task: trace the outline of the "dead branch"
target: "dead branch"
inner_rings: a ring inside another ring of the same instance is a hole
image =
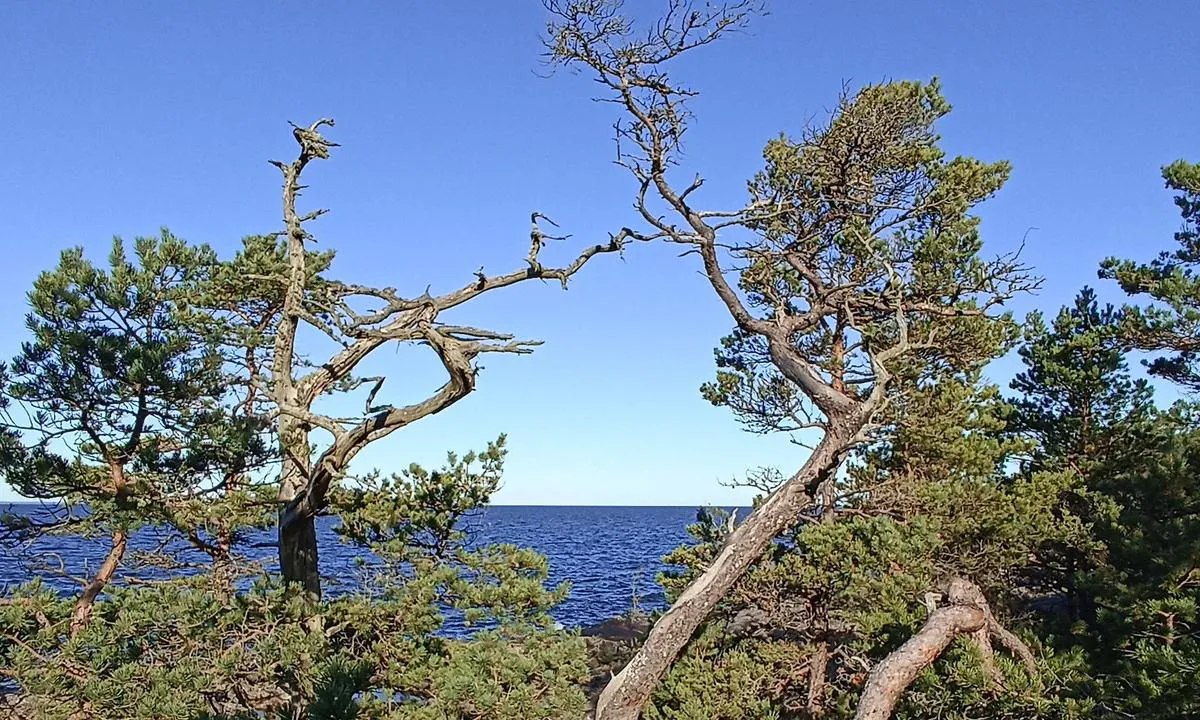
[[[316,240],[306,226],[327,211],[299,212],[295,206],[303,188],[300,177],[312,159],[327,159],[336,145],[321,133],[334,125],[333,119],[322,119],[306,127],[292,125],[299,150],[292,162],[271,161],[283,176],[282,206],[288,268],[281,287],[283,298],[274,332],[269,386],[277,424],[282,459],[280,473],[280,541],[281,565],[285,578],[303,581],[310,592],[319,595],[316,542],[311,519],[324,508],[329,487],[347,472],[350,461],[368,445],[413,422],[445,410],[474,390],[478,369],[474,360],[483,353],[529,354],[541,341],[517,339],[506,333],[439,322],[439,315],[491,291],[530,280],[557,280],[565,290],[570,279],[596,255],[623,252],[629,242],[654,240],[658,235],[624,228],[579,252],[571,262],[557,267],[544,264],[540,255],[550,241],[567,241],[571,235],[545,233],[540,223],[558,226],[543,213],[532,212],[526,267],[502,274],[490,275],[481,267],[469,282],[444,294],[403,297],[393,288],[379,288],[311,278],[307,245]],[[402,407],[376,403],[384,378],[352,379],[356,368],[372,353],[390,342],[418,344],[433,350],[447,372],[448,380],[423,401]],[[369,381],[373,383],[360,418],[334,418],[313,409],[318,400],[331,392],[349,392]],[[302,360],[296,346],[297,331],[301,323],[314,327],[341,347],[322,361]],[[333,436],[328,445],[313,456],[310,435],[317,428]]]

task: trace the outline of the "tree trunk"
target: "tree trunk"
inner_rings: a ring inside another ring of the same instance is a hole
[[[123,529],[118,529],[113,533],[111,548],[96,574],[86,586],[83,592],[77,601],[73,612],[70,627],[70,634],[73,638],[88,622],[96,599],[112,579],[126,550],[128,537],[127,532]]]
[[[313,514],[305,511],[302,501],[309,485],[311,470],[306,462],[308,450],[307,427],[281,413],[279,420],[279,442],[283,457],[280,470],[280,484],[278,498],[281,503],[278,518],[278,553],[281,577],[289,584],[299,584],[307,596],[314,602],[320,599],[321,591],[318,558],[318,545]]]
[[[314,517],[306,515],[288,517],[288,511],[285,509],[280,512],[278,543],[281,575],[285,581],[302,584],[306,594],[315,600],[320,598],[321,592],[318,557],[318,547]]]
[[[855,720],[888,720],[904,692],[924,669],[933,663],[958,635],[969,635],[980,651],[984,668],[993,684],[998,687],[1003,685],[1003,677],[996,664],[991,639],[995,637],[1021,659],[1033,679],[1037,679],[1037,667],[1032,651],[1015,635],[1001,626],[995,618],[981,589],[964,578],[952,578],[946,595],[951,605],[933,611],[924,626],[911,638],[877,665],[871,672],[859,702]]]
[[[803,511],[812,506],[814,491],[838,468],[855,430],[847,432],[829,431],[799,472],[782,485],[729,536],[722,550],[701,576],[694,580],[679,598],[655,624],[645,642],[625,668],[610,681],[600,696],[596,716],[597,720],[636,720],[655,687],[665,674],[678,654],[720,601],[780,534],[800,521]]]
[[[888,720],[905,691],[922,671],[936,660],[953,640],[961,634],[972,633],[985,628],[987,617],[983,608],[966,605],[955,605],[937,609],[918,632],[872,670],[860,699],[854,720]]]
[[[817,646],[809,660],[808,679],[808,688],[806,706],[806,711],[810,717],[816,717],[822,714],[824,710],[824,698],[829,659],[829,647],[827,641],[822,640]]]

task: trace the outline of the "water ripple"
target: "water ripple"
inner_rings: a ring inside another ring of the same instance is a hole
[[[661,556],[688,540],[684,527],[695,519],[694,507],[591,507],[493,506],[471,521],[471,534],[474,543],[508,543],[533,548],[549,558],[551,585],[567,580],[573,585],[569,598],[555,612],[555,618],[567,626],[592,624],[629,610],[635,589],[643,609],[660,609],[665,603],[662,591],[654,577],[663,567]],[[319,518],[318,531],[321,541],[321,570],[330,593],[347,592],[358,584],[357,560],[364,554],[359,548],[342,543],[333,532],[335,518]],[[59,558],[67,571],[79,575],[100,563],[106,549],[105,540],[63,536],[40,539],[32,549],[57,564]],[[12,558],[0,557],[0,589],[30,580],[28,569]],[[275,553],[273,532],[250,538],[248,555],[267,560]],[[130,542],[133,550],[154,548],[161,539],[155,532],[140,532]],[[47,583],[67,592],[75,589],[68,580],[47,576]],[[37,505],[15,505],[9,508],[17,512],[36,512]],[[195,552],[179,544],[173,547],[183,559]],[[154,573],[138,572],[143,578]]]

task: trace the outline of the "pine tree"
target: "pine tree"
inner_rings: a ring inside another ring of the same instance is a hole
[[[1071,306],[1062,309],[1048,328],[1038,312],[1025,319],[1025,343],[1019,352],[1026,369],[1013,380],[1011,388],[1021,394],[1013,400],[1015,407],[1014,430],[1035,440],[1034,468],[1054,463],[1084,475],[1092,465],[1130,445],[1130,433],[1153,412],[1152,391],[1146,380],[1134,380],[1129,375],[1119,326],[1123,312],[1110,305],[1100,306],[1092,289],[1084,287]]]
[[[220,547],[219,530],[202,519],[239,517],[229,504],[212,513],[222,478],[252,471],[263,459],[259,417],[231,412],[227,368],[217,343],[203,329],[185,321],[191,292],[217,263],[211,249],[190,246],[164,230],[161,236],[135,239],[131,259],[123,242],[114,240],[108,270],[95,267],[78,248],[65,252],[56,268],[39,276],[31,293],[27,327],[32,337],[6,369],[3,391],[8,403],[7,441],[0,459],[0,476],[23,496],[46,501],[45,511],[34,517],[9,514],[3,519],[9,541],[21,545],[49,532],[107,537],[108,549],[100,565],[83,582],[71,623],[72,635],[85,626],[94,604],[128,558],[131,533],[147,524],[170,524],[219,561],[228,561],[228,547]]]
[[[1016,472],[1014,460],[1030,453],[1031,443],[1009,431],[1013,410],[996,387],[981,381],[978,368],[956,377],[909,386],[890,407],[887,435],[857,452],[831,498],[831,505],[789,531],[734,589],[662,683],[646,713],[653,718],[848,718],[865,711],[859,701],[869,674],[897,648],[920,633],[935,613],[955,607],[950,600],[962,580],[981,591],[995,623],[982,632],[963,632],[896,700],[896,717],[998,718],[1019,717],[1084,717],[1094,705],[1071,696],[1081,672],[1079,658],[1042,654],[1040,640],[1020,618],[1029,613],[1029,598],[1021,582],[1032,555],[1050,543],[1075,545],[1092,542],[1087,523],[1062,508],[1061,499],[1072,487],[1073,475],[1057,471]],[[720,519],[705,513],[691,530],[698,543],[678,549],[666,558],[684,569],[662,576],[670,598],[682,591],[725,541]]]
[[[558,0],[546,3],[552,17],[546,40],[552,62],[587,71],[622,117],[615,125],[619,163],[634,181],[634,204],[645,226],[632,236],[682,244],[701,261],[704,277],[737,326],[718,351],[719,379],[704,390],[711,401],[728,406],[754,429],[804,431],[820,437],[807,459],[738,526],[707,568],[654,625],[645,644],[602,693],[597,713],[600,720],[634,720],[680,651],[741,578],[783,532],[801,520],[836,475],[848,451],[870,435],[900,376],[952,372],[992,353],[1012,329],[998,306],[1037,283],[1013,255],[985,259],[974,208],[1001,188],[1008,175],[1009,164],[945,155],[935,125],[951,110],[936,82],[886,82],[845,93],[827,122],[766,144],[763,169],[749,184],[749,200],[733,208],[704,207],[704,178],[678,182],[683,138],[694,120],[689,102],[697,94],[670,76],[674,60],[746,26],[760,8],[753,1],[701,6],[672,1],[662,16],[642,30],[617,2]]]
[[[209,248],[190,246],[165,232],[161,238],[138,238],[133,259],[115,242],[108,269],[97,269],[77,250],[67,251],[57,268],[40,276],[31,295],[30,340],[7,371],[0,405],[9,420],[0,436],[3,478],[27,496],[54,503],[50,517],[9,514],[4,522],[19,558],[35,563],[38,547],[26,544],[48,533],[68,534],[111,545],[105,562],[77,596],[60,594],[38,580],[0,595],[0,712],[57,720],[87,717],[211,719],[273,716],[333,718],[553,718],[583,714],[586,667],[582,641],[554,627],[548,611],[564,597],[568,586],[546,589],[546,558],[512,545],[469,547],[466,529],[498,486],[504,455],[504,438],[478,453],[449,457],[445,467],[433,472],[414,465],[401,474],[342,477],[330,489],[340,532],[364,560],[361,578],[348,578],[341,596],[319,603],[248,559],[247,534],[273,522],[275,493],[266,421],[269,399],[254,380],[272,348],[271,327],[283,311],[273,293],[247,278],[249,267],[266,272],[287,265],[277,239],[252,236],[232,263],[219,263]],[[329,256],[313,255],[312,301],[330,285],[319,275]]]
[[[559,268],[542,264],[542,250],[551,241],[567,239],[544,232],[542,223],[553,223],[540,212],[532,213],[525,267],[501,274],[487,274],[482,267],[460,287],[441,294],[400,295],[395,288],[363,286],[327,276],[333,253],[315,251],[311,224],[327,212],[324,208],[303,212],[296,205],[304,187],[300,178],[313,161],[328,159],[338,145],[323,135],[335,122],[322,118],[306,127],[292,125],[298,151],[291,162],[271,161],[281,171],[283,230],[271,238],[251,238],[220,281],[211,285],[204,303],[240,329],[235,334],[262,347],[262,361],[244,367],[244,382],[269,389],[280,461],[278,483],[278,549],[282,575],[290,582],[300,583],[314,600],[320,597],[321,585],[315,518],[326,509],[331,488],[350,472],[351,461],[368,446],[413,423],[447,409],[475,390],[479,356],[485,353],[529,354],[540,342],[517,340],[505,333],[443,321],[442,314],[493,291],[530,280],[556,280],[563,286],[595,255],[621,252],[632,236],[624,229],[579,252],[572,261]],[[432,351],[446,372],[446,381],[421,400],[407,405],[388,404],[380,395],[387,377],[360,377],[356,371],[366,358],[390,343],[419,345]],[[361,411],[334,416],[321,409],[333,397],[344,397],[368,387]],[[330,348],[306,344],[307,331],[332,342]]]
[[[1101,717],[1181,717],[1198,710],[1187,687],[1196,680],[1196,609],[1200,594],[1193,579],[1196,558],[1200,556],[1200,522],[1195,464],[1197,431],[1192,409],[1185,403],[1165,411],[1155,408],[1149,383],[1132,377],[1125,354],[1141,331],[1129,319],[1147,317],[1139,311],[1100,306],[1087,288],[1046,327],[1037,314],[1030,318],[1021,357],[1027,368],[1012,383],[1020,393],[1011,430],[1035,443],[1024,466],[1024,475],[1053,472],[1071,478],[1061,499],[1062,508],[1085,521],[1089,535],[1042,544],[1020,577],[1021,585],[1038,600],[1039,631],[1059,653],[1081,658],[1082,670],[1064,694],[1091,699]]]
[[[1200,578],[1196,560],[1200,555],[1200,492],[1197,442],[1200,438],[1194,404],[1181,400],[1168,410],[1145,412],[1139,408],[1148,392],[1143,384],[1131,382],[1123,366],[1104,383],[1119,389],[1139,388],[1125,403],[1127,419],[1107,431],[1111,439],[1096,462],[1090,463],[1085,483],[1093,491],[1109,499],[1115,510],[1097,523],[1097,534],[1105,550],[1105,563],[1087,576],[1084,586],[1095,598],[1097,610],[1081,644],[1090,651],[1093,670],[1101,682],[1104,706],[1113,716],[1184,717],[1200,712],[1191,690],[1200,679]],[[1200,335],[1200,282],[1195,275],[1200,256],[1200,166],[1178,160],[1162,170],[1167,187],[1178,192],[1175,200],[1184,224],[1174,237],[1178,247],[1147,264],[1113,258],[1102,263],[1100,277],[1115,279],[1134,299],[1149,298],[1150,306],[1126,306],[1112,321],[1117,327],[1116,338],[1127,348],[1153,352],[1149,372],[1194,391],[1199,387],[1195,353]]]
[[[1179,160],[1163,168],[1163,175],[1167,188],[1178,192],[1174,200],[1181,213],[1183,226],[1175,235],[1177,249],[1163,252],[1150,263],[1111,258],[1102,263],[1100,278],[1115,279],[1129,295],[1148,298],[1156,304],[1144,307],[1126,307],[1122,331],[1132,346],[1143,350],[1168,352],[1150,362],[1150,372],[1194,390],[1200,389],[1200,340],[1200,277],[1196,274],[1200,268],[1200,165]]]

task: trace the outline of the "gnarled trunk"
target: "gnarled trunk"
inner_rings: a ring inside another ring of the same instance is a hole
[[[70,633],[73,638],[88,622],[96,600],[103,590],[111,581],[123,557],[127,546],[128,534],[124,529],[119,529],[113,532],[111,547],[95,576],[85,587],[83,592],[78,599],[73,611],[70,627]]]
[[[903,693],[923,670],[933,663],[957,636],[985,629],[986,617],[984,610],[976,606],[957,605],[937,609],[921,629],[900,647],[877,665],[871,672],[861,697],[854,720],[886,720],[890,718]]]
[[[995,663],[991,638],[996,638],[1021,660],[1032,677],[1037,678],[1037,668],[1032,652],[1018,637],[1000,625],[993,615],[983,593],[976,585],[962,578],[950,580],[947,597],[951,604],[934,610],[927,621],[916,634],[872,669],[859,702],[854,720],[889,720],[903,694],[922,671],[933,663],[959,635],[969,635],[980,650],[985,669],[993,683],[1002,684],[1002,677]]]
[[[625,668],[612,679],[600,696],[596,714],[597,720],[636,720],[657,684],[664,676],[677,656],[717,605],[780,534],[800,521],[804,511],[813,505],[815,491],[838,467],[857,428],[829,431],[799,472],[782,485],[730,535],[717,557],[654,625],[645,642]]]

